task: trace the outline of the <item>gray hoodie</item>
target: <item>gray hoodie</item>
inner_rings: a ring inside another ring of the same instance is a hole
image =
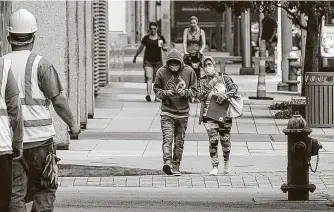
[[[157,97],[162,100],[161,109],[162,112],[176,116],[189,116],[189,109],[190,111],[189,103],[189,99],[197,94],[197,80],[196,75],[193,69],[189,66],[183,63],[183,56],[177,49],[173,49],[168,53],[166,65],[160,68],[157,72],[155,81],[153,89]],[[178,72],[174,73],[170,71],[167,65],[170,60],[178,60],[182,66]],[[177,94],[173,96],[169,97],[166,95],[166,91],[171,90],[175,91],[180,88],[185,90],[185,96],[181,96]]]

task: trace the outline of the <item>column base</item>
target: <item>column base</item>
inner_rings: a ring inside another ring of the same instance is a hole
[[[240,73],[239,71],[240,75],[254,75],[255,73],[255,69],[251,67],[244,67],[240,68]]]
[[[277,91],[288,91],[289,89],[289,85],[285,83],[279,82],[277,85]]]
[[[60,144],[56,144],[57,151],[58,150],[69,150],[69,144],[59,143]]]

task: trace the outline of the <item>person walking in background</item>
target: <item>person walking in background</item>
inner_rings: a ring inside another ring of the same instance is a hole
[[[167,52],[167,47],[165,38],[157,33],[158,28],[155,22],[149,23],[150,34],[143,37],[141,44],[135,55],[133,59],[133,63],[136,63],[136,58],[142,51],[145,48],[143,63],[143,67],[145,72],[145,82],[147,86],[147,94],[145,98],[147,102],[151,102],[151,98],[152,84],[154,82],[157,70],[163,66],[162,55],[161,50]],[[156,96],[154,101],[158,102],[160,101]]]
[[[189,20],[190,24],[189,28],[184,29],[183,36],[183,41],[184,59],[184,63],[192,67],[194,70],[196,74],[198,81],[200,77],[201,63],[201,62],[203,55],[204,50],[206,46],[206,39],[204,30],[200,29],[198,25],[198,18],[194,16],[191,16]],[[193,101],[191,102],[199,102],[199,100],[195,98],[191,100]]]
[[[153,89],[157,96],[162,100],[161,107],[161,126],[163,137],[162,149],[163,151],[163,162],[164,160],[163,171],[168,175],[181,176],[180,165],[182,159],[184,144],[185,134],[187,127],[190,108],[189,101],[192,97],[196,96],[197,91],[197,80],[196,75],[192,68],[186,65],[184,65],[182,55],[178,50],[172,49],[168,54],[166,64],[158,70]],[[172,146],[174,140],[174,149]]]
[[[9,212],[27,212],[25,202],[33,201],[32,211],[53,211],[58,183],[58,168],[57,163],[60,159],[56,155],[55,145],[53,139],[56,133],[53,125],[49,106],[52,103],[54,109],[57,114],[68,126],[71,133],[76,137],[80,132],[80,127],[75,121],[65,97],[62,93],[63,89],[58,74],[52,64],[46,58],[31,52],[34,46],[35,36],[37,29],[37,24],[34,15],[27,10],[23,9],[19,9],[10,16],[8,29],[9,33],[7,38],[13,51],[2,58],[11,60],[12,64],[11,68],[20,92],[20,100],[22,108],[23,128],[23,155],[21,160],[13,161],[13,173],[12,194]]]
[[[210,56],[206,56],[208,57],[204,57],[203,62],[204,71],[205,75],[200,79],[200,91],[197,96],[202,102],[200,111],[199,122],[200,125],[203,121],[208,134],[209,140],[209,150],[211,159],[212,167],[213,167],[209,174],[212,175],[218,175],[219,171],[218,168],[219,164],[218,151],[218,144],[220,139],[223,151],[224,165],[224,173],[228,173],[229,165],[229,159],[231,146],[230,139],[230,132],[232,124],[232,119],[229,117],[225,117],[224,121],[220,122],[209,118],[206,116],[208,111],[209,106],[212,96],[214,95],[218,96],[217,101],[218,104],[221,104],[229,99],[234,97],[237,92],[237,86],[229,76],[225,73],[221,76],[216,72],[215,67],[215,60]]]
[[[11,60],[0,58],[0,128],[0,201],[0,212],[8,212],[12,193],[12,172],[13,160],[18,161],[22,158],[23,147],[22,140],[23,136],[22,113],[20,102],[18,85],[11,70]]]
[[[275,48],[277,44],[277,35],[276,37],[277,29],[278,25],[275,19],[271,17],[271,14],[269,10],[265,10],[264,13],[264,17],[262,20],[262,29],[260,37],[261,39],[266,41],[266,48],[268,52],[268,56],[270,57],[274,57],[275,59]],[[266,61],[266,72],[271,73],[275,73],[275,61]]]

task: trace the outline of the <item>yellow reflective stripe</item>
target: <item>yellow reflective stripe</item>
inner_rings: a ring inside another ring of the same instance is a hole
[[[36,57],[37,57],[37,54],[31,53],[28,58],[25,70],[25,99],[28,99],[28,102],[30,102],[30,99],[34,99],[32,97],[32,67]]]
[[[28,120],[24,121],[24,127],[34,127],[45,126],[52,125],[52,119],[42,119],[38,120]]]
[[[8,116],[8,114],[6,109],[0,109],[0,116]]]

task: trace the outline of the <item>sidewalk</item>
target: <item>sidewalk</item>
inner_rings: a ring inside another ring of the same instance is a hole
[[[275,76],[267,77],[267,86],[268,96],[273,96],[275,101],[248,100],[248,96],[256,95],[257,77],[253,76],[232,76],[233,80],[239,85],[239,90],[245,101],[244,116],[233,121],[231,140],[232,144],[230,168],[230,174],[213,177],[206,174],[211,170],[211,165],[208,147],[208,138],[203,125],[198,125],[199,104],[191,104],[189,121],[184,148],[184,155],[181,165],[181,171],[185,174],[181,177],[171,177],[163,175],[161,171],[162,163],[162,137],[160,127],[160,103],[150,102],[145,102],[145,83],[111,83],[100,90],[100,94],[96,99],[94,119],[89,119],[86,130],[79,136],[79,140],[70,140],[70,150],[57,151],[58,156],[62,159],[58,164],[65,165],[76,165],[82,169],[90,167],[99,167],[107,171],[116,168],[146,170],[154,175],[130,176],[115,176],[116,172],[101,176],[98,171],[89,175],[77,177],[74,169],[71,173],[73,177],[61,177],[60,187],[93,186],[166,188],[170,187],[189,188],[204,188],[235,189],[242,188],[251,189],[255,188],[277,190],[286,181],[287,159],[287,137],[281,132],[287,125],[288,119],[276,119],[272,116],[277,112],[268,109],[269,105],[277,101],[289,101],[292,96],[298,96],[298,94],[289,94],[276,91],[276,86],[280,78]],[[322,143],[323,147],[320,151],[320,162],[316,174],[310,173],[311,182],[317,186],[316,193],[333,193],[334,183],[333,160],[334,145],[333,141],[334,129],[328,128],[315,128],[310,136],[317,138]],[[317,161],[314,156],[311,162],[313,169]],[[220,146],[218,155],[222,155]]]

